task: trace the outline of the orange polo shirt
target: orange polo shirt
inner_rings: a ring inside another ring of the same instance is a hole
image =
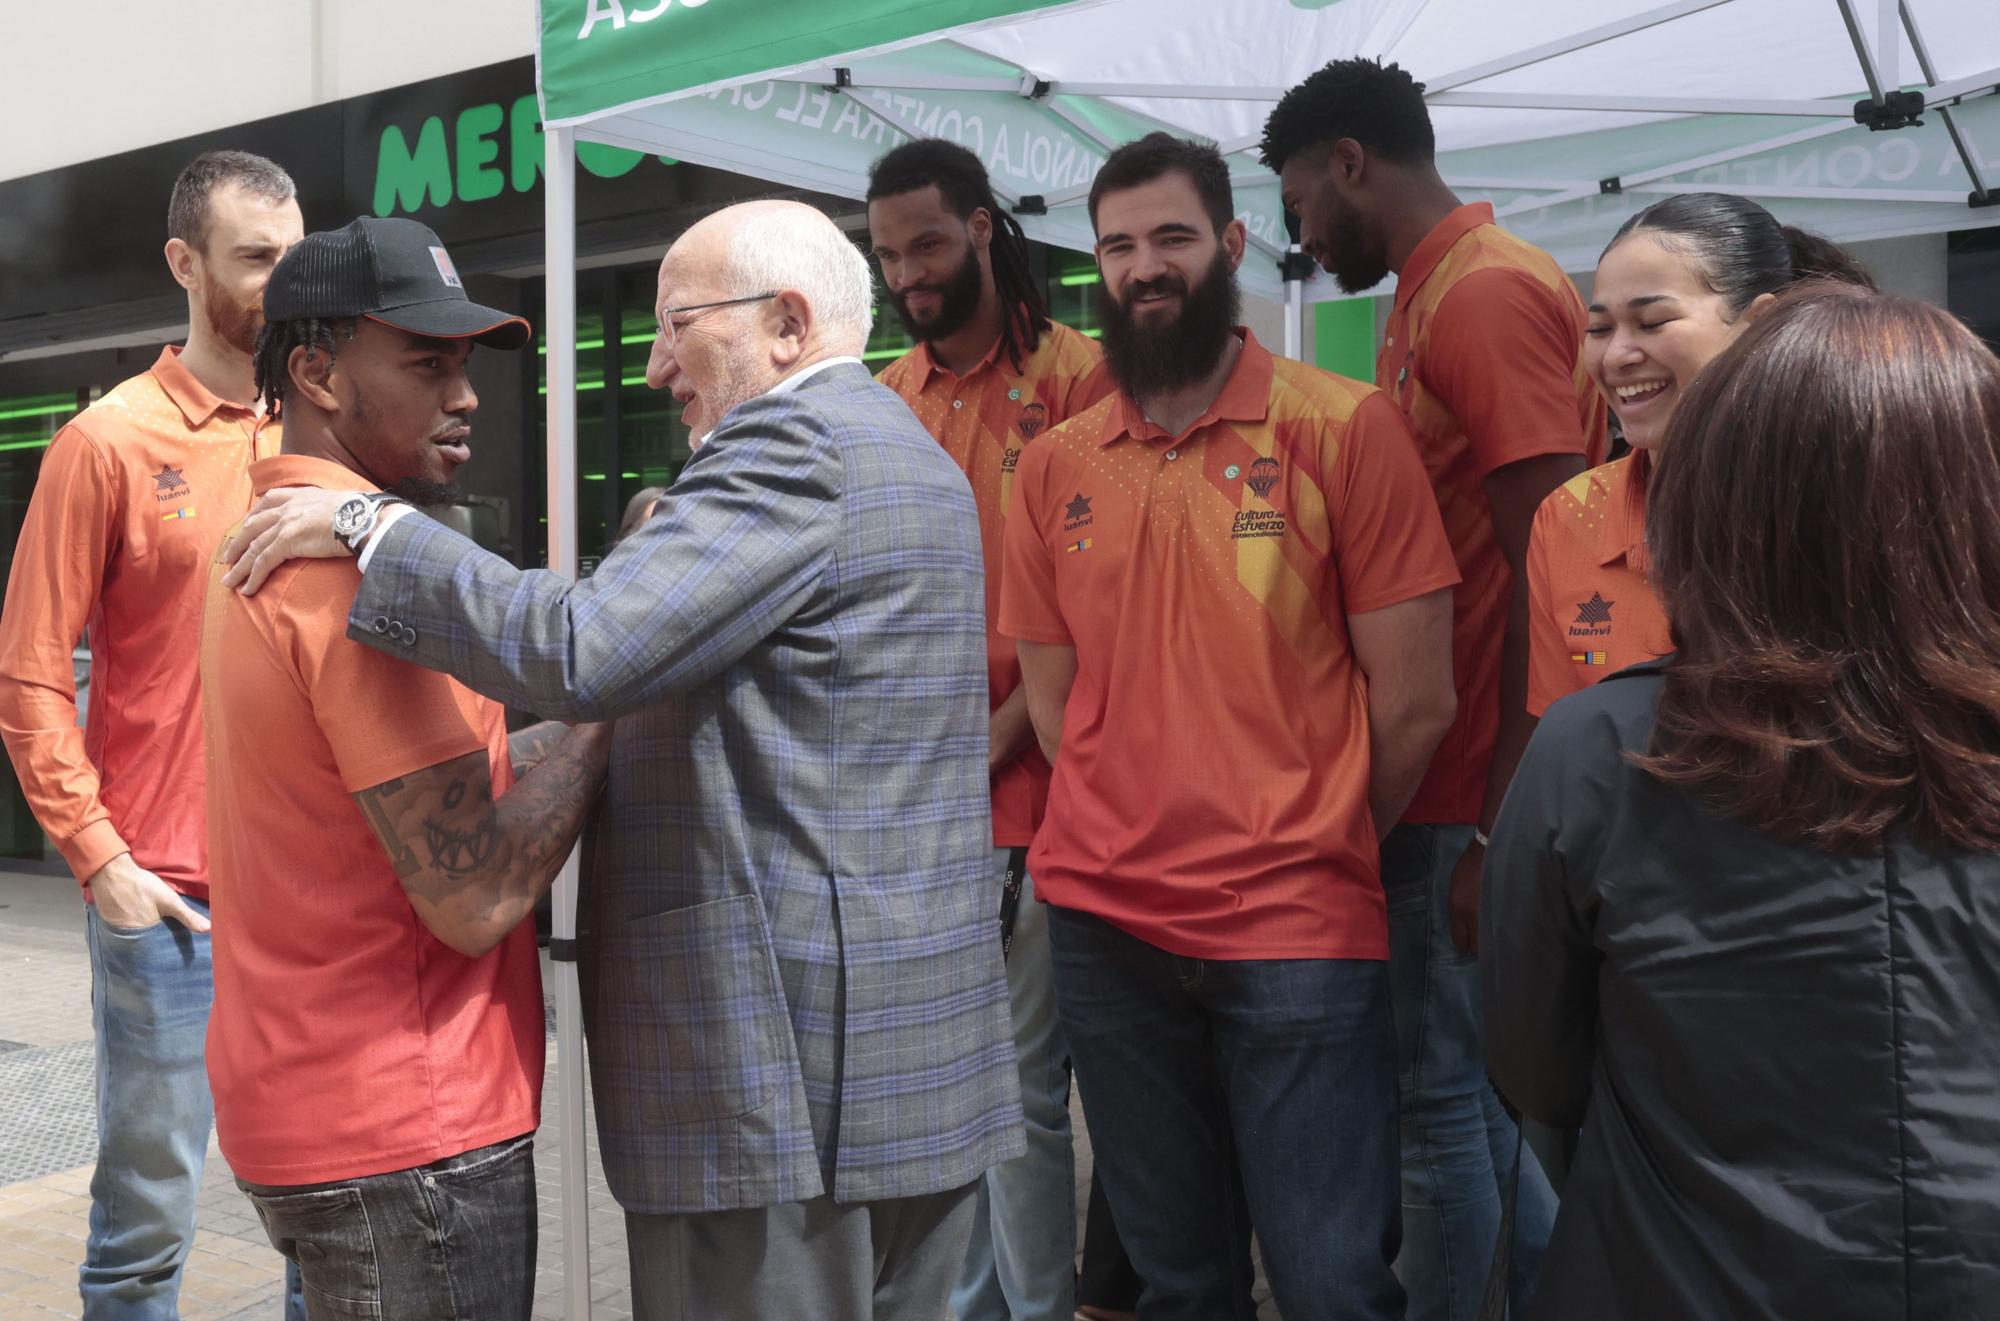
[[[252,599],[220,586],[221,559],[212,566],[201,639],[202,682],[210,698],[207,730],[215,998],[206,1042],[220,1146],[237,1176],[259,1184],[294,1185],[361,1177],[421,1165],[532,1131],[538,1125],[544,1058],[543,1007],[533,924],[526,920],[485,956],[468,959],[432,935],[415,912],[387,855],[351,794],[481,749],[488,753],[495,798],[513,785],[503,708],[447,678],[365,647],[345,637],[346,619],[361,578],[352,559],[295,561],[278,570]],[[323,459],[282,455],[251,468],[257,494],[281,485],[373,490],[364,477]]]
[[[1370,746],[1365,679],[1352,654],[1346,619],[1451,586],[1458,576],[1405,421],[1381,391],[1272,355],[1245,331],[1244,349],[1217,401],[1179,437],[1170,437],[1117,394],[1030,446],[1019,463],[1017,501],[1008,525],[1000,626],[1010,637],[1075,647],[1077,662],[1045,823],[1028,858],[1041,898],[1094,914],[1157,946],[1191,958],[1387,958],[1386,913],[1369,802]]]
[[[1500,664],[1512,584],[1512,573],[1497,540],[1483,481],[1501,467],[1545,454],[1577,453],[1590,465],[1601,462],[1608,446],[1607,409],[1581,362],[1587,311],[1575,287],[1550,256],[1497,227],[1488,203],[1455,209],[1417,246],[1402,269],[1375,376],[1411,419],[1462,580],[1454,601],[1454,658],[1459,711],[1404,819],[1420,823],[1477,822],[1498,727]]]
[[[981,362],[961,378],[939,364],[921,344],[888,366],[878,379],[901,397],[967,476],[977,503],[984,556],[990,710],[996,710],[1021,685],[1020,667],[1014,642],[999,631],[1005,522],[1021,452],[1034,438],[1104,398],[1112,389],[1096,342],[1067,326],[1052,322],[1018,372],[996,343]],[[1050,773],[1046,760],[1032,741],[1027,749],[992,780],[992,809],[995,845],[1008,848],[1029,845],[1043,820]]]
[[[0,619],[0,728],[24,794],[37,819],[81,882],[125,852],[181,892],[201,899],[208,893],[198,648],[207,566],[225,532],[249,508],[252,459],[277,452],[277,430],[258,435],[258,411],[215,397],[179,362],[179,348],[167,347],[150,370],[119,384],[64,426],[49,446],[21,530]],[[92,660],[87,725],[78,730],[72,652],[87,628]]]
[[[1620,669],[1665,655],[1673,649],[1665,612],[1649,581],[1644,528],[1644,458],[1643,451],[1580,474],[1550,494],[1537,510],[1526,559],[1530,604],[1530,663],[1527,709],[1539,718],[1556,699],[1590,686]]]

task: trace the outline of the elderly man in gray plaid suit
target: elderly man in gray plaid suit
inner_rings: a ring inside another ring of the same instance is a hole
[[[641,1318],[941,1318],[970,1234],[975,1180],[1024,1148],[990,861],[982,562],[976,510],[964,477],[894,393],[874,383],[858,359],[873,313],[867,261],[824,215],[793,202],[728,207],[687,230],[661,264],[649,383],[681,400],[698,449],[650,519],[582,583],[511,566],[403,505],[357,507],[345,493],[285,492],[264,503],[237,540],[232,582],[252,591],[288,555],[360,552],[364,579],[348,623],[351,638],[440,671],[510,705],[569,720],[618,719],[606,797],[589,840],[579,938],[591,1070],[606,1178],[627,1213],[634,1294]]]

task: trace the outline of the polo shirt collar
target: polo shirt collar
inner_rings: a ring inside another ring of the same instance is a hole
[[[1496,223],[1491,203],[1479,202],[1462,205],[1447,214],[1417,246],[1399,271],[1395,302],[1398,307],[1405,305],[1428,278],[1445,255],[1459,239],[1479,226]]]
[[[985,369],[996,365],[1001,355],[1005,335],[996,335],[994,340],[977,364],[961,376],[953,376],[949,368],[938,362],[932,355],[927,341],[920,341],[912,351],[919,376],[918,389],[927,386],[933,374],[964,380],[969,379]],[[1024,333],[1028,324],[1028,312],[1024,305],[1016,311]],[[1054,324],[1051,320],[1050,328],[1043,332],[1044,337],[1051,333]]]
[[[1604,514],[1596,545],[1599,565],[1608,566],[1622,559],[1633,569],[1644,572],[1647,564],[1644,513],[1646,468],[1644,452],[1636,452],[1613,472],[1607,466],[1594,470],[1591,479],[1599,484],[1605,495]]]
[[[1247,326],[1236,326],[1235,331],[1244,344],[1228,379],[1210,407],[1186,429],[1185,436],[1221,421],[1263,423],[1268,416],[1275,366],[1272,354],[1262,346]],[[1142,441],[1177,439],[1146,417],[1136,402],[1121,390],[1117,393],[1099,445],[1107,445],[1126,436]]]
[[[201,429],[219,412],[227,411],[247,417],[254,416],[255,410],[248,406],[221,399],[205,387],[180,361],[181,346],[165,346],[151,371],[163,390],[184,415],[190,429]]]
[[[343,465],[318,457],[299,454],[282,454],[251,463],[249,470],[254,498],[280,487],[311,487],[340,490],[374,492],[381,489],[366,477]]]

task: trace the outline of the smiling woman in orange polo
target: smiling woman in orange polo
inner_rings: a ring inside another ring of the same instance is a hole
[[[1705,365],[1723,351],[1784,287],[1804,278],[1828,278],[1873,285],[1841,248],[1779,222],[1755,202],[1724,194],[1696,193],[1667,198],[1626,221],[1599,260],[1586,330],[1585,365],[1618,418],[1633,454],[1572,479],[1549,495],[1536,513],[1526,560],[1530,603],[1529,711],[1538,717],[1558,698],[1587,687],[1619,669],[1663,655],[1672,649],[1668,622],[1647,576],[1644,521],[1646,476],[1684,390]]]

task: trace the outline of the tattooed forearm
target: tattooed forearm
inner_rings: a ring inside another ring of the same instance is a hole
[[[541,762],[499,801],[503,822],[508,835],[517,841],[522,864],[530,871],[537,897],[553,879],[581,831],[583,820],[604,779],[610,744],[611,726],[607,723],[580,726],[564,731]]]
[[[583,817],[602,780],[609,746],[609,727],[600,725],[559,730],[536,763],[501,800],[491,797],[491,768],[484,752],[473,753],[362,791],[355,799],[383,843],[417,913],[434,933],[464,953],[483,953],[517,925],[547,887],[579,833]]]
[[[431,866],[445,875],[474,879],[493,862],[500,840],[497,820],[489,818],[481,820],[468,829],[455,828],[448,819],[432,817],[424,821],[425,839]]]
[[[545,721],[515,732],[509,736],[509,753],[514,775],[517,780],[543,761],[570,728],[560,721]]]
[[[403,780],[399,778],[384,783],[374,789],[354,796],[366,818],[389,853],[392,864],[399,875],[407,875],[418,867],[417,854],[397,835],[394,819],[385,808],[384,801],[402,793],[404,786]]]

